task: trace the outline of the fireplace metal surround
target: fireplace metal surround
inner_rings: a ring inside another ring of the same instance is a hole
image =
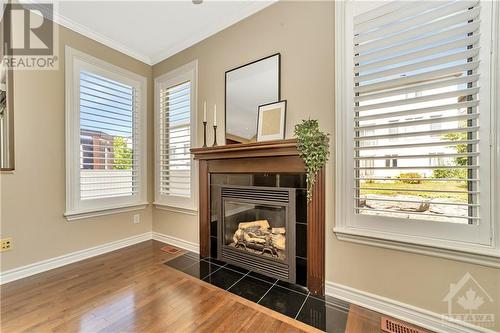
[[[218,259],[235,265],[292,283],[296,283],[295,254],[295,243],[296,239],[295,232],[296,219],[295,212],[295,189],[291,188],[224,185],[217,188],[220,206],[218,210]],[[273,256],[268,256],[254,252],[250,252],[242,248],[229,245],[228,237],[232,237],[226,232],[235,233],[239,222],[249,222],[253,220],[268,220],[271,228],[285,227],[285,244],[284,259]],[[251,209],[243,209],[233,211],[230,220],[226,210],[226,202],[236,206],[240,203],[243,208],[244,205],[256,207]],[[284,214],[278,212],[284,210]],[[283,215],[281,219],[279,215]]]

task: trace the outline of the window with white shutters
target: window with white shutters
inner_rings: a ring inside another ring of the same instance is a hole
[[[191,197],[191,156],[190,152],[191,144],[191,83],[190,81],[160,90],[160,136],[159,140],[160,144],[160,194],[170,196]]]
[[[196,95],[196,61],[164,75],[156,79],[155,97],[156,103],[156,178],[156,193],[155,204],[192,210],[196,209],[195,202],[195,192],[196,176],[194,172],[194,163],[189,149],[195,144],[195,117]]]
[[[67,217],[95,210],[102,210],[145,203],[146,185],[145,98],[146,94],[145,78],[114,66],[68,47],[66,51],[67,75],[67,193]]]
[[[374,2],[352,1],[339,5],[346,15],[341,26],[343,50],[340,56],[344,67],[336,67],[344,79],[337,95],[348,112],[340,113],[337,109],[338,135],[343,135],[338,157],[341,178],[339,187],[349,193],[349,199],[340,197],[342,214],[339,230],[376,235],[393,239],[405,235],[414,242],[432,243],[431,239],[442,239],[441,246],[457,241],[485,244],[491,244],[491,136],[494,131],[491,103],[492,72],[491,68],[492,32],[494,18],[491,1],[406,1]]]
[[[403,6],[388,5],[380,16],[362,15],[354,17],[353,56],[354,66],[354,106],[356,209],[359,214],[373,214],[418,219],[472,224],[480,218],[478,198],[479,114],[479,83],[478,61],[480,35],[479,2],[460,1],[456,2],[431,2],[415,6],[413,2]],[[368,177],[362,176],[367,169],[374,172]],[[445,163],[435,163],[437,158],[442,158]],[[365,135],[367,130],[372,130],[371,135]]]
[[[81,154],[80,169],[80,196],[81,200],[126,196],[131,196],[138,192],[140,184],[138,174],[140,167],[138,160],[140,153],[138,146],[139,141],[137,115],[138,117],[138,101],[136,88],[83,70],[80,73],[80,149]]]

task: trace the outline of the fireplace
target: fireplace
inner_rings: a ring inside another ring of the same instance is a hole
[[[286,281],[296,283],[295,256],[295,244],[296,238],[295,233],[296,217],[295,200],[296,196],[294,188],[222,185],[217,189],[220,206],[218,210],[217,245],[217,253],[218,259],[251,270]]]
[[[219,237],[219,227],[222,220],[220,191],[222,186],[256,186],[260,188],[269,187],[281,189],[291,188],[295,189],[295,241],[290,237],[291,225],[286,232],[288,246],[294,241],[295,251],[295,263],[288,262],[289,280],[295,264],[295,283],[307,287],[313,295],[324,295],[325,279],[325,173],[324,169],[318,172],[316,184],[312,189],[312,201],[306,201],[306,173],[304,163],[300,157],[295,140],[280,140],[204,148],[195,148],[191,149],[195,159],[199,161],[199,209],[200,255],[204,257],[219,258],[219,247],[222,253],[222,244]],[[231,249],[230,244],[225,244],[225,255],[236,253],[246,255],[254,263],[271,261],[283,267],[283,261],[279,261],[275,258],[261,258],[257,260],[254,253],[245,253],[242,248]],[[239,262],[236,262],[239,266],[245,266]],[[289,211],[291,206],[289,201]]]

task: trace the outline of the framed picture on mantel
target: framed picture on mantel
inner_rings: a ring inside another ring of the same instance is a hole
[[[258,106],[258,112],[257,135],[257,141],[261,141],[278,140],[285,138],[286,110],[287,100],[282,100],[284,101],[275,102]]]

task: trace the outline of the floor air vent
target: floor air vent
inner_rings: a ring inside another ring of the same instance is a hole
[[[408,325],[408,324],[395,320],[386,317],[382,317],[381,320],[381,328],[384,332],[393,333],[427,333],[429,332]]]

